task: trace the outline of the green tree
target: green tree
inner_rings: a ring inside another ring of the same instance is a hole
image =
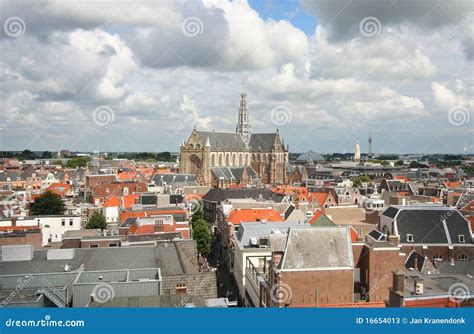
[[[67,162],[67,167],[71,168],[86,167],[88,162],[90,161],[90,158],[88,157],[77,157],[72,159]]]
[[[107,226],[106,218],[105,218],[103,214],[97,211],[95,211],[90,217],[88,222],[85,227],[87,229],[99,229],[104,230]]]
[[[193,226],[193,239],[196,241],[198,252],[203,255],[206,256],[210,253],[211,247],[211,234],[206,222],[205,221],[201,219],[196,222]]]
[[[45,151],[41,154],[41,158],[44,159],[51,159],[52,157],[52,156],[51,152],[47,151]]]
[[[46,191],[45,193],[36,198],[30,209],[32,215],[60,215],[64,213],[65,208],[64,203],[61,196],[50,191]]]
[[[194,211],[191,218],[191,223],[193,227],[197,222],[201,220],[204,221],[204,215],[202,207],[198,204],[194,209]]]
[[[365,175],[363,175],[356,177],[353,181],[353,186],[355,187],[359,187],[361,186],[363,182],[370,182],[370,180],[369,176]]]

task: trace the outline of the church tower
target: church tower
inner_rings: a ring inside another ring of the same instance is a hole
[[[237,126],[236,127],[236,133],[239,133],[246,144],[248,144],[250,139],[251,131],[251,126],[250,121],[249,112],[247,108],[247,101],[246,96],[247,96],[243,88],[241,95],[240,105],[239,109]]]

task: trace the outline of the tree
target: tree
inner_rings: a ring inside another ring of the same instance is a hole
[[[47,151],[45,151],[41,154],[41,158],[44,159],[51,159],[52,157],[52,156],[51,152]]]
[[[64,203],[61,196],[50,191],[46,191],[45,193],[36,198],[30,209],[32,215],[60,215],[64,213],[65,208]]]
[[[107,226],[106,218],[105,218],[103,214],[97,211],[95,211],[90,217],[88,222],[85,227],[87,229],[99,229],[104,230]]]
[[[198,252],[206,257],[210,253],[211,247],[211,238],[212,240],[211,234],[206,222],[203,220],[198,220],[193,226],[193,238],[196,242]]]
[[[86,167],[87,163],[91,160],[90,159],[89,157],[78,157],[72,159],[67,162],[67,167],[71,168]]]
[[[194,211],[191,218],[191,223],[193,227],[197,222],[201,220],[204,221],[204,215],[202,207],[198,204],[194,207]]]
[[[355,187],[359,187],[361,186],[363,182],[370,182],[370,178],[366,175],[362,175],[357,177],[356,177],[353,182],[353,186]]]

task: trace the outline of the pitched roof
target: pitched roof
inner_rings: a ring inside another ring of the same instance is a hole
[[[212,188],[203,196],[203,200],[215,202],[221,202],[227,199],[251,198],[256,199],[268,200],[272,200],[276,202],[281,202],[284,196],[277,194],[273,193],[270,189],[264,188],[258,188],[236,189],[222,189]]]
[[[154,183],[159,186],[160,186],[165,183],[168,185],[178,184],[193,185],[197,185],[196,179],[196,175],[192,174],[187,174],[165,173],[160,173],[162,172],[154,174],[153,179]]]
[[[307,223],[313,226],[335,226],[335,224],[319,209],[317,209],[314,213],[310,220]]]
[[[212,149],[229,150],[238,150],[238,151],[247,149],[246,145],[239,133],[212,132],[200,131],[195,131],[204,143],[206,142],[208,137]]]
[[[460,244],[458,236],[463,235],[465,240],[463,244],[472,244],[473,242],[469,226],[469,222],[463,217],[459,211],[446,207],[422,207],[398,206],[393,208],[398,211],[395,217],[396,224],[399,236],[402,243],[407,243],[407,234],[413,235],[413,243],[418,243],[453,244]]]
[[[249,142],[249,147],[251,151],[257,151],[261,150],[264,151],[268,151],[272,150],[275,144],[276,139],[278,135],[277,133],[252,133]]]
[[[57,194],[61,196],[64,196],[71,191],[71,185],[64,183],[54,183],[50,185],[46,190]]]
[[[104,205],[104,207],[120,207],[120,199],[116,196],[110,196],[106,201]]]
[[[222,178],[226,181],[233,181],[240,182],[245,170],[248,176],[252,178],[258,178],[257,174],[253,168],[249,166],[235,166],[233,167],[212,167],[211,170],[214,175],[218,178]]]
[[[284,254],[281,264],[281,270],[321,269],[342,268],[353,268],[353,256],[349,228],[345,227],[319,227],[317,228],[291,228],[289,232]]]
[[[328,196],[328,193],[318,192],[312,192],[311,194],[318,202],[319,206],[323,206]]]
[[[278,222],[282,222],[283,220],[278,211],[274,209],[234,209],[228,214],[227,221],[235,225],[237,225],[243,222],[255,222],[259,221]]]
[[[235,235],[236,238],[242,246],[249,246],[251,238],[257,238],[268,237],[272,234],[283,234],[287,233],[290,228],[294,227],[309,226],[305,223],[295,222],[283,222],[279,223],[271,224],[260,222],[242,222],[239,226],[237,231]]]

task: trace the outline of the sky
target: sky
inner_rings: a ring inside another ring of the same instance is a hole
[[[180,143],[188,138],[194,126],[199,130],[235,132],[240,95],[244,86],[247,95],[253,132],[273,132],[277,129],[292,152],[352,152],[358,140],[364,153],[368,151],[367,142],[370,132],[373,139],[372,151],[376,153],[474,153],[474,6],[472,2],[460,0],[380,0],[198,1],[73,1],[39,0],[27,1],[1,0],[0,8],[0,150],[42,150],[159,152],[179,150]]]

